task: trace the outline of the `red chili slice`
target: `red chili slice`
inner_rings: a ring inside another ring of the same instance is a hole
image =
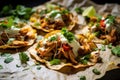
[[[62,44],[63,49],[66,51],[70,50],[72,48],[67,44]]]
[[[101,20],[100,23],[101,28],[105,28],[105,25],[104,20]]]

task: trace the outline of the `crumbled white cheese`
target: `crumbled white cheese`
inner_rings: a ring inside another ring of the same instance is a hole
[[[50,18],[50,16],[54,13],[58,12],[58,14],[53,18],[51,18],[55,21],[56,20],[62,20],[62,17],[60,13],[59,12],[61,11],[57,10],[54,10],[52,11],[46,15],[46,18]]]
[[[12,43],[15,39],[16,38],[9,38],[8,43],[7,41],[8,44]]]
[[[62,22],[62,18],[61,14],[57,14],[54,18],[54,20],[61,20]]]
[[[17,28],[13,26],[12,25],[10,29],[7,29],[5,30],[7,34],[8,32],[9,36],[13,37],[14,36],[18,34],[20,30],[20,28]]]

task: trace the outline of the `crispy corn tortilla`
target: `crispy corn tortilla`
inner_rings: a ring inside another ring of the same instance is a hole
[[[25,36],[24,34],[24,37],[28,35],[29,36],[31,36],[27,39],[29,40],[23,41],[15,40],[11,43],[10,44],[6,43],[6,44],[0,46],[0,49],[9,49],[18,48],[31,46],[35,41],[37,37],[37,35],[36,30],[32,29],[31,26],[27,25],[26,26],[22,28],[20,29],[24,31],[24,29],[25,27],[25,31],[28,27],[29,29],[26,34]],[[13,35],[15,34],[10,34]]]
[[[54,31],[55,29],[53,28],[46,29],[45,26],[42,26],[42,25],[45,25],[49,27],[49,26],[54,26],[55,25],[55,26],[58,26],[55,23],[51,25],[51,24],[48,24],[48,22],[46,21],[46,18],[40,19],[40,17],[38,13],[33,14],[30,19],[31,22],[30,23],[33,28],[44,31],[44,32],[51,32],[51,31]],[[67,26],[66,25],[63,25],[61,27],[67,27],[68,30],[71,31],[76,25],[78,20],[77,18],[77,16],[72,13],[70,13],[68,15],[70,20],[68,23],[70,24]],[[35,26],[35,23],[40,23],[40,25],[39,26]],[[61,22],[61,21],[55,21],[55,22]],[[39,22],[42,21],[42,23]],[[65,22],[64,24],[66,24]],[[39,11],[39,8],[38,11]],[[32,20],[34,20],[32,21]],[[44,6],[45,7],[45,6]],[[42,10],[42,9],[41,9]],[[60,24],[60,23],[59,23]],[[57,29],[56,30],[57,30]]]
[[[92,57],[92,61],[94,62],[89,62],[89,63],[85,65],[86,64],[79,64],[79,63],[76,65],[71,64],[73,63],[65,63],[61,62],[61,64],[57,65],[51,65],[50,62],[44,59],[40,58],[37,54],[33,53],[31,53],[31,56],[36,60],[44,64],[50,69],[58,71],[64,73],[68,74],[72,74],[85,69],[88,67],[92,66],[96,64],[99,57],[99,51],[94,51],[90,54],[92,55],[93,53],[94,57]],[[46,34],[44,38],[47,38],[55,34],[60,32],[60,30],[56,30],[51,32],[47,34]],[[44,39],[42,40],[40,40],[40,42],[44,41]],[[39,54],[39,49],[37,49],[37,50]]]
[[[54,70],[67,74],[72,74],[76,73],[80,71],[82,71],[91,66],[95,65],[99,56],[100,55],[96,54],[96,57],[94,58],[95,62],[93,63],[89,63],[86,65],[82,64],[74,65],[70,63],[64,63],[60,62],[62,63],[58,65],[51,65],[50,62],[40,58],[36,53],[30,53],[31,57],[36,60],[44,64],[46,64],[44,65],[50,69]],[[99,52],[95,52],[97,53],[98,53]]]

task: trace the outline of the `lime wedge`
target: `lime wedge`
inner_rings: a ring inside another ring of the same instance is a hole
[[[96,11],[94,7],[92,6],[89,7],[83,11],[82,16],[84,16],[91,17],[96,15]]]

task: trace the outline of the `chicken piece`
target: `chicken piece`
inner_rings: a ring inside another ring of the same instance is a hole
[[[112,31],[107,35],[102,35],[101,34],[100,39],[106,39],[110,42],[108,43],[112,43],[116,41],[116,34],[115,36],[116,29],[112,29]]]
[[[3,44],[7,43],[7,42],[9,39],[8,35],[4,30],[0,36],[1,41],[0,42]]]
[[[14,46],[27,46],[28,44],[28,42],[24,41],[16,41],[16,40],[12,42],[11,45]]]
[[[43,51],[38,48],[37,50],[41,57],[50,56],[49,54],[51,51],[52,50],[55,48],[56,44],[57,43],[52,42],[51,43],[47,43],[46,47],[47,48]]]
[[[72,63],[76,64],[79,63],[75,60],[75,56],[72,50],[70,50],[68,51],[69,59],[70,59]]]

